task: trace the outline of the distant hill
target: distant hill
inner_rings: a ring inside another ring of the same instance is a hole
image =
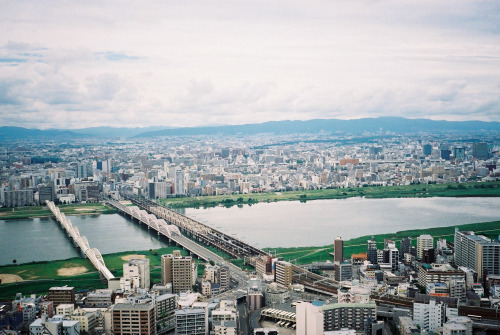
[[[348,133],[357,134],[367,132],[388,131],[396,133],[438,132],[457,132],[500,131],[500,122],[466,121],[437,121],[426,119],[409,119],[398,117],[381,117],[379,118],[368,118],[347,120],[333,119],[316,119],[304,121],[275,121],[253,124],[204,127],[189,127],[175,128],[158,126],[139,128],[96,127],[66,130],[53,129],[43,130],[18,127],[0,127],[0,140],[39,139],[53,139],[98,138],[148,138],[164,136],[222,135],[252,135],[262,133],[287,134],[302,133],[317,133],[321,132],[334,133]]]
[[[83,134],[96,137],[110,137],[114,138],[125,137],[133,137],[141,133],[159,131],[171,128],[169,127],[153,126],[151,127],[137,128],[103,127],[96,127],[76,129],[72,129],[71,131],[76,133]]]
[[[58,139],[79,138],[83,135],[67,130],[47,129],[48,130],[33,129],[29,129],[21,127],[0,127],[0,140],[5,141],[11,140],[32,139],[34,140],[39,139],[47,140],[54,139]]]
[[[387,131],[399,133],[408,133],[436,131],[448,131],[467,132],[484,130],[489,131],[493,130],[500,131],[500,122],[466,121],[436,121],[428,119],[409,119],[398,117],[382,117],[378,118],[368,118],[347,120],[333,119],[316,119],[304,121],[275,121],[256,124],[235,125],[207,127],[191,127],[168,129],[141,133],[135,137],[179,136],[202,135],[215,135],[219,134],[224,135],[249,135],[261,133],[288,134],[299,133],[339,132],[346,133],[357,133],[383,131]]]

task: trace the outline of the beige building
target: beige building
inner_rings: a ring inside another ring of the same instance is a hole
[[[196,272],[197,268],[191,256],[180,256],[180,254],[173,254],[169,255],[162,255],[162,284],[164,285],[172,283],[172,293],[178,293],[190,290],[191,291],[196,279]]]
[[[420,235],[417,239],[417,259],[421,260],[423,258],[423,254],[424,250],[433,248],[433,237],[429,235]]]
[[[97,313],[95,312],[86,311],[82,309],[76,309],[71,316],[71,320],[75,320],[80,322],[80,329],[88,333],[88,332],[92,332],[95,328],[99,326],[99,319]]]
[[[284,261],[279,261],[275,263],[275,281],[279,284],[283,285],[287,287],[292,284],[292,264],[288,262]]]

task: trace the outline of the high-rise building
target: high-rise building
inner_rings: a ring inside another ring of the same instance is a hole
[[[453,152],[453,156],[456,158],[454,159],[458,159],[462,160],[465,159],[465,148],[462,146],[456,146],[458,147],[454,147]]]
[[[431,155],[432,151],[432,145],[430,144],[424,144],[423,147],[423,154],[424,156],[428,156]]]
[[[174,190],[176,195],[184,195],[186,194],[185,189],[185,181],[184,172],[180,170],[176,170],[175,173],[175,179]]]
[[[343,241],[341,237],[337,236],[334,241],[334,261],[342,263],[343,261]]]
[[[151,335],[156,335],[155,314],[155,305],[150,303],[141,304],[119,303],[112,306],[112,330],[114,335],[128,335],[132,334]]]
[[[457,227],[455,231],[455,265],[462,266],[471,269],[477,272],[479,280],[483,278],[483,273],[485,270],[491,275],[500,275],[500,243],[491,241],[490,239],[482,235],[476,235],[470,231],[460,232]]]
[[[445,160],[450,160],[451,150],[447,149],[440,149],[440,157]]]
[[[489,158],[489,148],[487,143],[481,142],[483,143],[473,143],[472,146],[472,156],[478,159],[484,160]]]
[[[373,236],[372,237],[371,239],[367,241],[367,259],[373,264],[379,263],[377,261],[377,246]]]
[[[133,284],[133,288],[141,288],[149,290],[150,286],[150,272],[149,261],[148,257],[143,259],[132,259],[127,263],[123,263],[123,276],[126,280],[130,280]]]
[[[391,265],[391,271],[394,273],[399,270],[399,250],[396,248],[392,248],[390,249],[389,250],[389,262]]]
[[[275,281],[279,284],[283,285],[287,287],[292,284],[292,264],[288,262],[284,261],[279,261],[275,263]]]
[[[424,249],[428,249],[433,248],[433,237],[429,235],[420,235],[417,239],[417,257],[420,261],[423,257],[423,253]]]
[[[217,270],[217,282],[220,286],[220,292],[222,292],[226,291],[230,289],[230,279],[229,268],[226,266],[220,266]]]
[[[191,256],[186,256],[174,255],[168,254],[170,255],[162,255],[161,259],[162,261],[162,284],[165,285],[171,282],[172,286],[172,292],[177,293],[184,292],[192,289],[196,277],[194,274],[195,270],[193,268],[194,262]]]
[[[400,258],[403,258],[406,253],[410,254],[411,244],[411,237],[404,237],[400,242]]]

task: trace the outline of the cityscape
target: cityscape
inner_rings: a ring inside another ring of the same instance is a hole
[[[472,1],[291,1],[196,1],[94,2],[34,1],[12,2],[0,0],[0,167],[0,335],[481,335],[500,334],[500,42],[500,5],[494,2]]]

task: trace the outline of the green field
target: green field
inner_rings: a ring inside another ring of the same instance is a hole
[[[453,242],[454,238],[455,227],[458,227],[461,231],[472,230],[477,234],[481,234],[493,239],[497,239],[500,234],[500,221],[468,224],[448,227],[431,228],[401,231],[397,233],[374,235],[374,238],[377,243],[377,247],[381,249],[384,245],[384,239],[390,239],[397,243],[398,248],[400,240],[405,237],[412,237],[412,245],[416,245],[416,237],[425,234],[430,234],[434,239],[434,243],[440,238],[444,238],[448,241]],[[265,248],[265,250],[296,264],[305,264],[322,261],[333,261],[333,255],[334,249],[333,244],[325,246],[317,247],[287,248]],[[372,237],[371,236],[364,236],[344,241],[344,255],[347,259],[353,254],[362,253],[366,253],[367,249],[367,241]]]
[[[16,219],[34,217],[48,217],[53,216],[52,212],[45,206],[28,206],[30,207],[7,208],[0,208],[0,219]],[[58,205],[59,209],[66,215],[74,215],[97,214],[108,214],[117,213],[117,210],[102,203],[87,203],[85,204],[78,204]]]
[[[26,295],[35,293],[38,294],[47,294],[49,287],[65,285],[74,286],[77,290],[82,289],[104,288],[108,286],[101,280],[100,275],[93,267],[89,260],[85,258],[74,258],[65,260],[14,265],[0,266],[0,274],[4,274],[17,275],[25,281],[16,283],[5,283],[0,285],[0,299],[12,299],[18,291]],[[187,255],[187,251],[183,250],[178,247],[168,247],[159,249],[140,251],[133,251],[109,254],[103,256],[106,265],[111,272],[117,277],[122,277],[123,265],[126,261],[123,257],[134,255],[143,255],[149,259],[150,263],[150,275],[151,283],[161,282],[161,255],[171,253],[175,250],[180,250],[181,255]],[[83,268],[84,273],[73,275],[61,275],[62,268],[67,270],[70,268]],[[204,268],[202,260],[198,267],[198,272],[200,276],[203,272]]]
[[[305,201],[321,199],[343,199],[351,197],[381,198],[424,197],[496,197],[500,196],[500,182],[496,182],[435,184],[422,184],[399,186],[377,186],[353,188],[345,188],[325,189],[298,191],[243,194],[212,196],[169,198],[158,200],[158,202],[172,208],[189,208],[212,207],[220,205],[228,207],[242,205],[246,204],[250,205],[261,202],[292,201]]]

